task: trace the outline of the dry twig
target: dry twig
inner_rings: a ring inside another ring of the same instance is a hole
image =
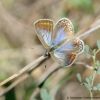
[[[63,67],[60,66],[56,63],[55,63],[51,66],[50,66],[48,70],[38,79],[37,83],[37,87],[32,94],[30,98],[30,100],[34,100],[32,99],[37,96],[40,92],[40,89],[43,84],[44,82],[45,84],[45,82],[48,78],[49,77],[54,73],[60,69],[61,68]]]
[[[33,70],[41,63],[49,57],[49,55],[45,55],[40,57],[39,58],[26,66],[17,73],[13,75],[7,79],[0,83],[0,86],[2,86],[15,79],[18,79],[16,80],[2,92],[0,94],[1,97],[3,95],[13,88],[18,84],[24,80],[27,79],[29,74],[27,74],[33,71],[31,70]],[[18,78],[19,76],[19,80]]]
[[[17,78],[22,75],[25,74],[26,74],[31,71],[39,65],[39,63],[47,58],[47,56],[42,56],[34,62],[31,63],[25,67],[17,73],[12,76],[4,81],[0,83],[0,87],[1,86],[5,84],[10,81],[11,81],[16,78]],[[43,82],[54,72],[58,69],[61,68],[57,66],[55,67],[50,69],[41,77],[40,78],[38,84],[38,86]],[[91,28],[87,31],[85,32],[81,35],[79,36],[82,37],[86,36],[92,33],[96,30],[100,28],[100,25],[96,25],[96,26]],[[16,80],[15,83],[10,86],[9,86],[7,90],[5,90],[5,91],[9,92],[8,91],[18,84],[19,83],[23,81]],[[77,63],[80,64],[84,65],[84,63]],[[22,80],[26,79],[27,78],[23,78],[22,76]],[[2,95],[6,93],[6,92],[3,92]],[[91,68],[91,67],[86,66],[86,67]]]
[[[4,85],[10,81],[15,80],[13,79],[17,78],[25,73],[28,73],[37,67],[41,62],[45,60],[48,56],[42,56],[40,57],[31,63],[26,66],[18,72],[7,79],[0,83],[0,86]]]
[[[9,86],[2,91],[0,92],[0,96],[2,96],[12,89],[17,85],[25,80],[29,77],[29,74],[25,74],[23,75],[18,79],[15,81]]]

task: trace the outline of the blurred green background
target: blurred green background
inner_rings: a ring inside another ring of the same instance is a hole
[[[93,23],[96,18],[99,22],[100,12],[100,1],[98,0],[1,0],[0,3],[0,82],[4,80],[18,71],[26,65],[40,56],[46,51],[38,39],[34,30],[33,23],[35,21],[39,19],[46,18],[53,19],[55,23],[57,21],[61,18],[66,17],[70,19],[74,25],[75,33],[82,30],[88,29],[92,22]],[[89,94],[87,90],[84,86],[80,86],[80,84],[77,80],[76,75],[77,72],[80,72],[83,77],[84,78],[90,74],[91,70],[88,69],[83,66],[79,65],[81,66],[72,65],[72,67],[71,68],[61,69],[53,74],[45,83],[43,87],[40,90],[40,95],[37,100],[49,100],[53,99],[58,100],[68,100],[68,97],[89,96]],[[6,96],[0,97],[0,100],[31,100],[30,98],[33,92],[36,89],[34,81],[37,81],[44,72],[50,67],[51,67],[54,62],[51,58],[47,61],[45,62],[41,65],[41,68],[37,68],[32,74],[33,78],[31,77],[17,86],[16,86],[14,90],[8,93]],[[89,45],[92,49],[97,47],[96,46],[96,41],[100,39],[100,30],[98,30],[85,39],[84,40],[85,43]],[[91,65],[92,61],[84,56],[84,54],[81,54],[77,60],[87,63]],[[96,82],[100,82],[100,76],[98,75],[95,80]],[[97,92],[93,94],[100,97],[100,92]],[[0,87],[0,91],[2,91],[4,87]],[[100,59],[100,53],[97,58]],[[45,66],[46,64],[46,68],[45,70]]]

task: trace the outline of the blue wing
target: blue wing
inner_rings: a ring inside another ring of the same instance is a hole
[[[82,53],[83,49],[84,49],[84,45],[83,41],[79,39],[75,39],[75,40],[70,41],[67,43],[62,45],[58,48],[57,48],[52,52],[51,53],[51,54],[54,59],[55,60],[59,63],[61,63],[59,64],[63,66],[67,66],[67,67],[73,64],[78,54]]]
[[[41,42],[47,50],[49,48],[51,47],[51,35],[53,32],[53,21],[52,21],[48,19],[40,19],[42,20],[37,20],[39,21],[35,22],[35,28],[37,35]]]
[[[70,20],[66,18],[62,18],[64,19],[59,20],[55,26],[54,31],[52,35],[52,42],[53,40],[52,45],[55,46],[60,44],[67,39],[72,38],[74,35],[74,31],[73,26]]]

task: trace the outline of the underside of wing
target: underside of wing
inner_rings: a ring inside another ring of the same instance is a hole
[[[52,38],[53,44],[54,46],[60,44],[67,39],[72,38],[74,35],[74,30],[72,22],[68,19],[66,18],[62,18],[62,19],[58,21],[54,28],[54,33],[53,31]]]
[[[38,20],[37,22],[35,22],[34,26],[35,24],[35,29],[38,37],[39,39],[45,47],[46,49],[50,48],[51,44],[51,35],[53,31],[53,21],[52,21],[48,19],[42,19]]]
[[[51,51],[51,55],[54,59],[55,60],[62,66],[63,66],[67,67],[72,65],[74,62],[78,54],[82,53],[84,46],[83,41],[79,39],[75,39],[75,40],[69,42],[63,45],[56,49],[52,52]]]

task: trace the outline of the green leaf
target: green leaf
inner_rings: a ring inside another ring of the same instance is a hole
[[[51,96],[48,92],[47,89],[43,88],[42,88],[40,92],[40,97],[41,95],[42,100],[52,100]]]
[[[100,83],[99,83],[93,87],[93,90],[97,90],[100,91]]]
[[[96,86],[94,86],[93,89],[95,91],[97,91],[98,90]]]
[[[89,77],[88,75],[88,78],[90,82],[90,84],[93,78],[94,77],[90,75]]]
[[[97,60],[96,62],[96,66],[99,67],[100,65],[100,61]]]
[[[84,53],[85,51],[85,53],[89,53],[89,51],[90,47],[87,45],[85,45]]]
[[[76,76],[79,82],[83,82],[82,81],[80,73],[76,73],[78,74]]]
[[[94,49],[93,50],[93,55],[96,55],[96,51],[98,50]]]
[[[97,70],[97,74],[100,74],[100,66]]]
[[[86,58],[90,58],[92,56],[92,52],[91,48],[87,45],[85,45],[84,52],[84,54],[88,57]]]
[[[89,90],[91,90],[91,88],[89,84],[84,82],[85,87]]]
[[[97,44],[99,50],[100,48],[100,40],[97,40]]]
[[[90,77],[86,77],[85,82],[89,85],[87,86],[91,87],[92,76],[88,76]]]
[[[86,11],[87,9],[87,11],[91,11],[92,9],[92,0],[81,0],[82,3],[81,4],[82,8]]]
[[[85,82],[84,83],[85,87],[89,90],[91,90],[92,85],[91,87],[92,78],[94,77],[90,76],[89,76],[85,78]]]
[[[92,0],[69,0],[69,4],[70,2],[72,6],[76,8],[78,8],[87,12],[91,12],[93,9],[93,5]]]

